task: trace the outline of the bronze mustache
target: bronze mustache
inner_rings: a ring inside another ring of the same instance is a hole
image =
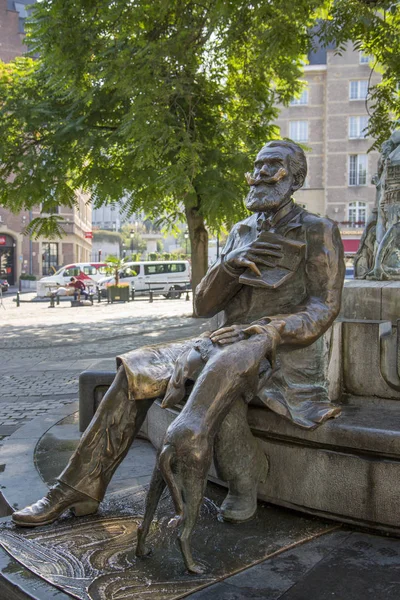
[[[288,174],[285,168],[280,167],[276,173],[272,176],[268,178],[264,177],[253,178],[250,172],[245,173],[245,177],[248,185],[252,186],[256,186],[262,183],[269,184],[274,184],[278,182],[282,179]]]

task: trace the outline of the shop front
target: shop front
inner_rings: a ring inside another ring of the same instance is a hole
[[[16,245],[14,239],[9,235],[0,233],[0,277],[7,279],[10,285],[15,285],[16,279],[15,250]]]

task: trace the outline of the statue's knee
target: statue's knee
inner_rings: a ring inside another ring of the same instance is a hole
[[[121,390],[125,392],[128,392],[129,388],[127,375],[125,369],[125,368],[122,364],[118,369],[116,376],[114,380],[114,384]]]
[[[238,364],[238,356],[237,351],[234,344],[226,346],[221,353],[217,354],[212,361],[213,369],[217,368],[220,376],[222,377],[225,376],[229,378],[235,373],[237,372],[240,367],[240,364]]]

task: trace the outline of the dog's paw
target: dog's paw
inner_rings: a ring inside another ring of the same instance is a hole
[[[169,520],[168,525],[169,528],[173,529],[177,528],[180,524],[182,520],[181,516],[177,515],[174,516],[174,517]]]
[[[194,563],[187,564],[187,569],[190,573],[198,575],[203,575],[206,571],[206,567],[200,563],[198,563],[192,562]]]
[[[151,547],[147,547],[146,545],[138,543],[136,547],[135,554],[138,558],[148,557],[152,555],[153,551]]]

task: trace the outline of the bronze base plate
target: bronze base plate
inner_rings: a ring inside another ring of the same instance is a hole
[[[187,573],[176,541],[176,531],[167,526],[174,511],[168,493],[163,497],[147,543],[153,548],[152,556],[140,559],[135,557],[136,532],[143,509],[146,490],[119,496],[104,503],[98,515],[79,519],[66,516],[51,526],[24,530],[8,524],[0,528],[0,545],[15,559],[25,567],[48,582],[79,600],[168,600],[180,598],[223,579],[271,556],[337,528],[322,520],[260,503],[256,518],[243,524],[231,524],[217,521],[218,508],[227,491],[209,483],[199,520],[193,538],[193,554],[206,568],[206,575],[196,576]]]

